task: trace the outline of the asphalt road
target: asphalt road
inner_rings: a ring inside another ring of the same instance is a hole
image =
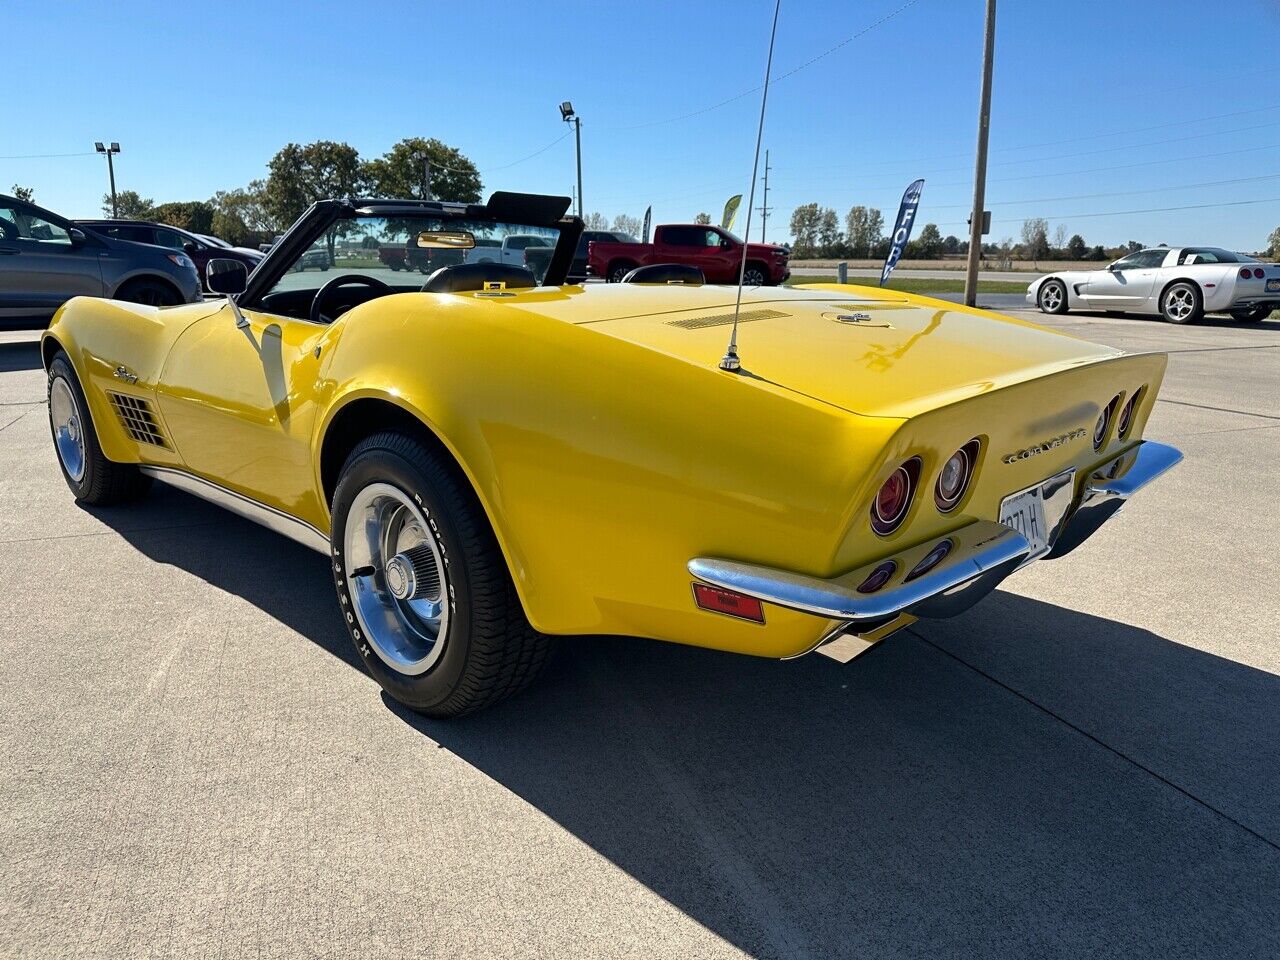
[[[1178,445],[1188,458],[1069,558],[1032,565],[959,620],[917,625],[846,666],[816,655],[782,664],[629,639],[575,639],[539,686],[494,710],[453,724],[422,720],[386,700],[349,652],[322,557],[177,492],[161,489],[139,506],[101,511],[76,507],[59,476],[45,421],[43,375],[29,334],[0,334],[0,839],[0,956],[9,957],[858,957],[1272,957],[1280,955],[1280,406],[1280,323],[1174,328],[1153,320],[1073,317],[1048,321],[1073,333],[1131,349],[1170,349],[1170,370],[1147,435]]]

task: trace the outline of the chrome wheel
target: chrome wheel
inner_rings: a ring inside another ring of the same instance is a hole
[[[763,286],[766,281],[765,275],[761,269],[754,267],[748,267],[743,276],[743,286]]]
[[[78,482],[84,478],[86,460],[84,435],[85,423],[71,385],[62,377],[55,377],[50,387],[49,400],[49,413],[57,450],[63,468],[71,479]]]
[[[1185,286],[1177,286],[1167,294],[1165,301],[1165,312],[1167,317],[1173,321],[1181,323],[1192,317],[1196,309],[1195,293]]]
[[[358,492],[347,515],[343,538],[346,581],[356,620],[379,658],[400,674],[419,675],[430,669],[441,655],[449,631],[451,590],[441,547],[422,510],[408,494],[389,483],[371,483]]]
[[[1040,291],[1040,305],[1043,312],[1055,313],[1062,308],[1064,292],[1062,286],[1056,283],[1049,283]]]

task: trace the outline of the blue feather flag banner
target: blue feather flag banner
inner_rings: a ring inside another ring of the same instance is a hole
[[[880,282],[881,287],[885,284],[896,266],[910,238],[924,184],[924,179],[918,179],[909,185],[903,196],[891,240],[891,245],[883,267]]]

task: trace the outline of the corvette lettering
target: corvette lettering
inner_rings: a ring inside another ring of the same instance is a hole
[[[1057,436],[1046,441],[1005,455],[1002,459],[1004,463],[1010,464],[1033,457],[1065,444],[1086,436],[1087,432],[1084,428],[1078,428],[1072,431]]]

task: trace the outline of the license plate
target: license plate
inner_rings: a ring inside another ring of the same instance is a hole
[[[1267,281],[1266,286],[1266,292],[1280,292],[1280,279],[1272,279]]]
[[[1040,486],[1013,495],[1003,500],[1000,511],[1000,523],[1010,527],[1023,536],[1030,545],[1030,551],[1025,562],[1036,558],[1048,552],[1049,546],[1043,495]]]

